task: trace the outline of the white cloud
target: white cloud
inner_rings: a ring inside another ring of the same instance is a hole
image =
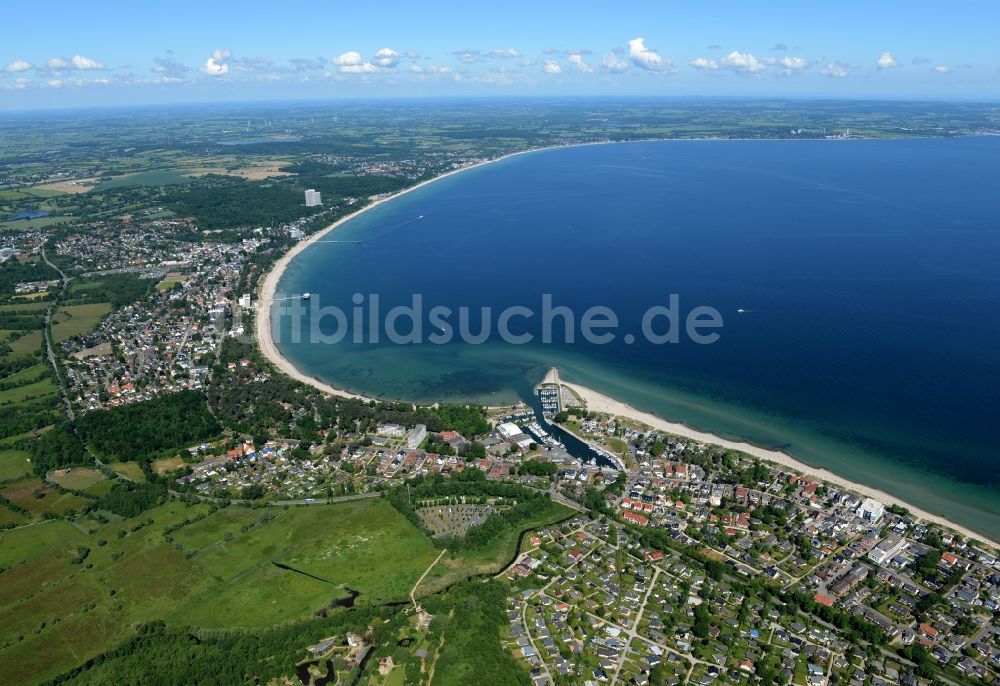
[[[546,60],[545,64],[543,68],[544,73],[553,75],[562,73],[562,69],[560,65],[557,61],[553,60]]]
[[[358,51],[348,51],[340,55],[332,60],[333,64],[337,65],[339,73],[372,73],[378,70],[372,63],[365,61]]]
[[[373,60],[374,65],[383,69],[393,69],[398,65],[400,57],[396,51],[389,48],[384,48],[377,51]]]
[[[60,57],[54,57],[49,59],[46,65],[48,69],[57,71],[62,70],[70,69],[70,62],[64,58]]]
[[[620,73],[626,71],[629,67],[629,62],[620,58],[613,53],[608,52],[602,59],[602,64],[605,70],[614,73]]]
[[[62,80],[53,79],[46,82],[46,86],[53,88],[61,88],[63,84]]]
[[[245,57],[232,60],[233,69],[238,72],[258,74],[268,72],[274,70],[274,63],[270,58],[254,57]]]
[[[414,73],[435,74],[448,74],[452,72],[451,67],[445,66],[438,66],[432,65],[424,66],[417,64],[412,64],[410,67],[410,71]]]
[[[820,70],[820,74],[833,78],[844,78],[848,76],[850,72],[848,66],[838,61],[827,64],[824,68]]]
[[[671,60],[663,58],[659,53],[646,47],[644,43],[644,38],[638,37],[628,41],[628,55],[634,65],[647,71],[662,72],[675,72],[676,70]]]
[[[881,54],[876,63],[879,69],[891,69],[897,67],[898,63],[894,59],[890,52],[886,51]]]
[[[27,88],[30,83],[28,79],[24,78],[18,78],[15,82],[14,88],[23,90]]]
[[[32,68],[33,65],[26,61],[18,59],[7,65],[4,69],[5,72],[12,73],[22,72]]]
[[[772,50],[777,51],[782,51],[787,50],[787,45],[779,42],[775,44],[772,48]]]
[[[105,69],[104,65],[92,59],[91,59],[78,54],[73,56],[72,63],[73,68],[79,70],[100,70]]]
[[[784,57],[777,62],[787,70],[794,71],[803,69],[807,67],[808,63],[804,58],[796,56]]]
[[[169,57],[165,58],[154,58],[154,66],[150,69],[154,73],[161,74],[167,77],[178,79],[191,69],[187,66]]]
[[[719,67],[718,63],[714,60],[700,57],[690,60],[689,65],[694,68],[705,71],[717,70]]]
[[[950,67],[945,65],[938,65],[933,68],[933,71],[940,74],[947,74],[952,72],[954,70]]]
[[[468,64],[480,61],[481,59],[480,54],[480,50],[476,49],[467,49],[463,50],[459,50],[451,53],[459,57],[462,62]]]
[[[584,61],[582,53],[570,53],[568,56],[568,60],[580,71],[584,73],[593,73],[594,69]]]
[[[512,48],[506,49],[495,49],[489,52],[489,57],[495,59],[508,59],[520,57],[520,53],[516,50]]]
[[[228,49],[218,49],[213,51],[203,67],[202,72],[207,75],[214,76],[221,76],[229,73],[230,69],[228,62],[232,56],[232,51]]]
[[[767,66],[757,59],[750,53],[744,53],[734,50],[724,57],[720,63],[722,67],[738,72],[755,74],[765,70]]]

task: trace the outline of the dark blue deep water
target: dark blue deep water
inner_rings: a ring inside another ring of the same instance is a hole
[[[891,492],[992,536],[1000,531],[1000,137],[885,141],[675,141],[562,148],[527,154],[448,177],[369,211],[328,236],[362,241],[362,245],[318,243],[293,260],[278,289],[285,294],[312,292],[315,305],[337,305],[349,313],[354,293],[379,295],[383,312],[422,293],[425,313],[433,306],[528,306],[540,312],[543,292],[580,315],[593,304],[612,307],[621,323],[615,343],[558,345],[488,343],[435,345],[352,344],[290,343],[290,321],[274,318],[282,352],[305,372],[344,388],[386,398],[491,402],[526,396],[548,366],[557,364],[564,376],[672,420],[790,452],[801,459]],[[667,300],[677,293],[682,317],[700,304],[717,308],[725,323],[715,344],[623,342],[624,332],[638,332],[643,311]],[[536,331],[540,315],[510,325],[515,332]],[[479,309],[474,312],[472,330],[479,331]],[[437,331],[424,320],[424,336]]]

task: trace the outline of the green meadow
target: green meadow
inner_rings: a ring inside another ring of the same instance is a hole
[[[308,618],[356,590],[358,604],[405,600],[416,581],[439,554],[428,537],[381,498],[329,505],[276,508],[215,507],[172,500],[126,521],[107,513],[39,523],[0,533],[0,633],[0,683],[35,683],[55,676],[127,639],[139,624],[160,618],[172,625],[211,629],[260,627]],[[516,533],[511,533],[477,555],[446,555],[420,587],[419,596],[474,573],[497,570],[513,557]],[[75,470],[58,476],[77,486],[94,482],[89,470]],[[548,523],[572,512],[556,504],[540,518]],[[86,559],[74,564],[84,549]]]
[[[30,474],[32,470],[28,452],[21,450],[0,450],[0,482],[3,482],[16,479]]]
[[[256,509],[232,507],[210,513],[210,507],[171,501],[131,519],[99,524],[97,519],[81,518],[74,525],[60,519],[0,533],[0,611],[0,683],[36,682],[52,677],[113,646],[132,634],[134,625],[156,619],[208,628],[265,626],[308,617],[346,595],[344,584],[361,592],[358,603],[402,599],[437,554],[430,541],[383,500],[369,500],[326,506]],[[72,563],[80,548],[90,549],[82,564]],[[275,561],[319,578],[275,567]]]
[[[107,303],[89,303],[85,304],[62,306],[54,316],[52,323],[52,335],[54,342],[58,343],[75,336],[86,334],[93,330],[97,325],[111,310],[111,305]]]

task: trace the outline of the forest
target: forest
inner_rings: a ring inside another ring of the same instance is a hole
[[[195,442],[215,437],[222,429],[207,407],[204,395],[197,391],[183,391],[101,412],[88,413],[77,420],[77,428],[82,439],[98,455],[123,461],[146,463],[166,451],[184,448]]]
[[[59,278],[59,274],[43,262],[20,262],[13,258],[0,266],[0,297],[14,294],[16,284],[23,282],[54,280]]]

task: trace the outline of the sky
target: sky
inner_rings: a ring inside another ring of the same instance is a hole
[[[816,2],[812,0],[750,2],[634,1],[625,3],[504,0],[500,2],[301,2],[297,0],[228,2],[177,0],[161,3],[109,0],[98,3],[52,0],[43,5],[13,2],[0,9],[4,29],[0,49],[0,110],[207,102],[339,99],[344,98],[525,95],[584,96],[646,95],[1000,100],[1000,3],[995,0]]]

